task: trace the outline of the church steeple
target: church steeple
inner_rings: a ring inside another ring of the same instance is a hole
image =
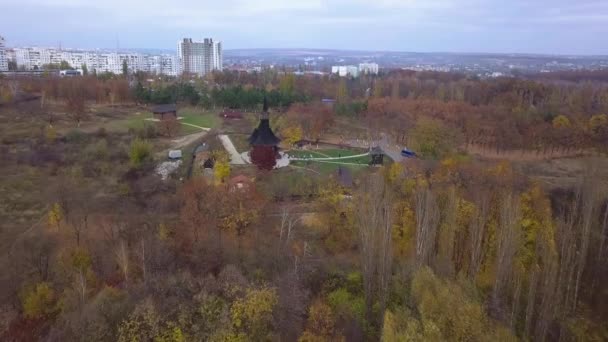
[[[263,110],[261,114],[260,115],[260,119],[263,120],[268,120],[269,118],[269,112],[267,96],[265,95],[264,94],[263,105]]]
[[[259,169],[266,170],[271,170],[275,167],[277,158],[280,158],[278,145],[280,141],[275,135],[270,127],[268,101],[266,96],[264,96],[263,106],[263,110],[260,114],[260,121],[258,126],[253,132],[249,138],[249,142],[251,146],[251,150],[249,154],[251,162],[256,165]]]
[[[249,139],[250,145],[261,145],[276,146],[281,141],[275,135],[270,127],[269,119],[268,104],[267,97],[264,95],[263,110],[260,116],[260,121],[259,125],[253,132]]]

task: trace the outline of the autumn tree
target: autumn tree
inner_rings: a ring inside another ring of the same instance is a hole
[[[51,315],[57,312],[57,296],[54,291],[48,283],[43,282],[37,284],[23,295],[23,311],[25,316],[29,318],[37,318]]]
[[[68,83],[64,83],[64,87],[66,106],[67,111],[71,119],[79,126],[85,117],[86,111],[86,96],[85,89],[80,82],[75,79],[71,79]]]
[[[240,261],[242,257],[242,241],[244,236],[253,225],[257,223],[262,208],[264,204],[262,198],[253,186],[240,189],[231,189],[228,195],[225,203],[227,212],[222,221],[222,227],[227,230],[235,233],[238,241],[238,257]]]
[[[248,339],[260,341],[269,339],[271,336],[271,324],[273,309],[277,302],[277,295],[275,290],[271,288],[262,288],[260,289],[248,289],[245,296],[234,302],[230,310],[234,331],[231,338],[235,340],[241,340]]]
[[[359,248],[366,303],[366,319],[370,322],[381,322],[383,316],[376,318],[372,317],[374,301],[377,299],[380,305],[380,312],[382,316],[386,306],[392,263],[392,237],[393,217],[392,196],[381,175],[373,175],[363,185],[361,191],[358,195],[355,206],[356,224],[359,236]]]
[[[303,135],[302,129],[298,126],[290,126],[285,128],[284,128],[281,133],[282,133],[283,139],[288,145],[289,146],[293,146],[294,144],[302,139]]]

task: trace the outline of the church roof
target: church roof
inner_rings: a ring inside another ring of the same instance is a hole
[[[259,125],[253,132],[249,139],[250,145],[278,145],[280,139],[276,137],[271,128],[270,129],[269,119],[261,118]]]
[[[280,140],[281,139],[277,138],[270,127],[268,116],[268,107],[267,100],[268,99],[264,98],[264,107],[260,122],[257,128],[253,132],[249,139],[249,143],[254,146],[256,145],[275,146],[279,144]]]

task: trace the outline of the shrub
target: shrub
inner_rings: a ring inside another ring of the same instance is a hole
[[[45,282],[43,282],[38,284],[32,289],[26,293],[23,299],[23,311],[25,316],[29,318],[37,318],[47,316],[53,314],[56,310],[56,298],[54,290]]]
[[[148,142],[144,140],[137,138],[131,143],[129,151],[129,155],[131,166],[135,168],[138,168],[152,157],[152,145]]]
[[[76,143],[81,143],[86,140],[86,134],[79,130],[75,129],[72,129],[74,130],[70,130],[65,136],[65,139],[67,143],[73,143],[78,144]]]

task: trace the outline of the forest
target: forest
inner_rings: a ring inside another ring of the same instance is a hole
[[[226,71],[201,78],[187,77],[173,78],[142,74],[73,77],[0,78],[0,268],[0,341],[582,341],[608,341],[608,81],[605,71],[555,73],[486,79],[451,73],[398,70],[355,78],[293,74],[271,69],[256,73]],[[252,132],[265,97],[270,105],[270,123],[287,152],[300,140],[343,145],[352,140],[379,141],[417,151],[419,159],[387,160],[382,167],[355,166],[353,186],[347,186],[332,172],[307,165],[269,171],[233,164],[216,136]],[[150,124],[129,126],[156,104],[175,103],[188,121],[215,125],[187,148],[208,144],[215,169],[209,177],[184,168],[163,181],[155,172],[175,134]],[[234,109],[246,113],[241,121],[219,120],[218,113]],[[236,189],[230,182],[233,175],[247,175],[253,185]]]

